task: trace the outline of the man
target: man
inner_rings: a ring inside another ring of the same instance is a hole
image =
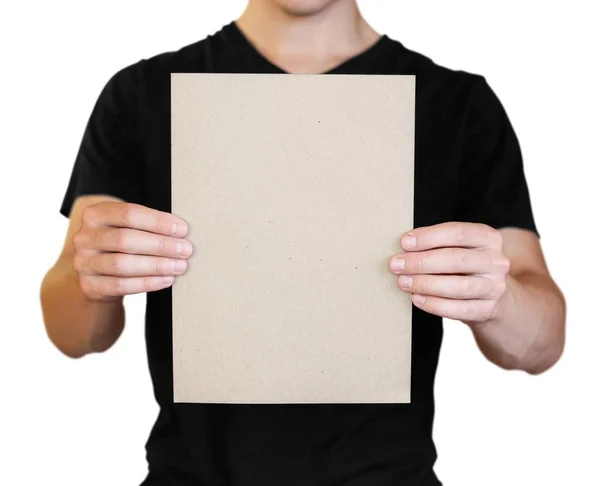
[[[442,317],[460,320],[470,327],[484,355],[501,367],[539,374],[557,362],[564,345],[565,304],[545,265],[531,208],[518,141],[501,103],[483,76],[445,68],[384,35],[379,35],[362,18],[354,0],[251,0],[241,18],[209,37],[179,50],[139,61],[119,71],[108,81],[91,113],[60,212],[71,219],[62,255],[43,280],[41,298],[47,332],[53,343],[67,356],[76,357],[106,350],[117,340],[124,326],[123,296],[147,291],[146,338],[151,375],[160,413],[147,444],[149,472],[144,485],[262,486],[323,485],[373,486],[394,485],[441,485],[433,471],[436,454],[431,435],[433,416],[433,383],[442,336]],[[230,405],[174,404],[172,394],[171,285],[185,270],[193,251],[185,221],[170,213],[170,72],[328,73],[333,74],[416,74],[415,229],[400,237],[405,253],[390,256],[390,271],[398,276],[399,292],[410,292],[414,304],[412,386],[412,403],[393,405]]]

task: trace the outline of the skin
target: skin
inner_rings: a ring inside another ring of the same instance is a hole
[[[46,331],[53,344],[68,357],[77,358],[90,353],[106,351],[119,338],[125,323],[123,297],[131,294],[161,290],[172,285],[176,276],[184,273],[187,268],[187,260],[192,253],[192,244],[184,238],[189,228],[181,218],[138,205],[126,203],[110,197],[100,195],[79,197],[73,205],[64,246],[57,261],[44,277],[41,289],[41,301]]]
[[[325,72],[367,49],[378,41],[381,36],[363,18],[354,0],[250,0],[246,9],[236,23],[240,29],[262,55],[286,71],[296,73],[318,73]]]
[[[563,296],[549,274],[537,236],[530,231],[514,228],[495,229],[481,224],[450,222],[434,226],[417,228],[400,237],[404,253],[390,256],[389,271],[398,276],[399,291],[411,293],[414,305],[427,312],[463,322],[470,328],[481,351],[490,361],[505,369],[518,369],[536,375],[550,368],[562,354],[565,338],[565,304]],[[168,288],[187,269],[187,260],[193,253],[192,244],[186,238],[188,225],[177,216],[121,201],[104,194],[79,197],[73,207],[64,246],[59,257],[42,282],[41,301],[46,329],[50,339],[65,355],[75,358],[110,348],[121,334],[125,323],[123,299],[126,295]],[[274,64],[289,72],[321,73],[368,48],[381,37],[362,18],[354,0],[252,0],[236,24],[260,52]]]
[[[418,228],[402,236],[401,245],[406,252],[392,256],[389,262],[390,271],[398,275],[398,286],[404,291],[412,294],[412,304],[427,312],[463,322],[469,326],[481,351],[492,362],[505,369],[520,369],[532,374],[538,374],[548,369],[557,362],[563,351],[565,338],[565,303],[561,293],[549,274],[537,236],[530,231],[514,228],[495,229],[483,224],[451,222],[433,226]]]

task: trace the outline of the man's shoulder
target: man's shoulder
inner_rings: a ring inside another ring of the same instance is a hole
[[[141,58],[126,65],[113,74],[113,80],[117,83],[146,88],[156,82],[163,83],[169,79],[170,73],[179,72],[209,72],[211,68],[211,53],[209,45],[213,36],[209,36],[174,50],[163,51],[150,56]]]
[[[212,35],[205,38],[171,51],[162,52],[147,58],[142,59],[136,64],[141,71],[141,74],[147,76],[176,72],[201,72],[210,70],[211,58],[211,51],[210,46]]]
[[[391,53],[389,61],[392,66],[398,66],[403,74],[412,74],[416,76],[418,98],[428,103],[434,101],[444,105],[446,101],[457,101],[461,107],[466,104],[478,87],[485,83],[485,78],[482,74],[457,67],[453,67],[437,61],[432,56],[407,47],[397,41],[393,40],[397,44],[397,48]]]

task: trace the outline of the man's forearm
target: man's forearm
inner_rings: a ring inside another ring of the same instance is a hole
[[[58,349],[69,357],[77,358],[93,352],[100,352],[109,348],[118,338],[124,327],[124,310],[122,300],[107,302],[95,302],[86,299],[81,290],[77,276],[68,262],[58,262],[47,274],[42,284],[40,294],[45,326],[49,338]]]
[[[479,347],[489,360],[505,369],[520,369],[533,374],[541,373],[551,367],[559,358],[564,347],[565,321],[565,301],[560,291],[549,277],[537,273],[530,272],[508,277],[506,292],[498,304],[494,317],[486,323],[474,323],[470,324]]]

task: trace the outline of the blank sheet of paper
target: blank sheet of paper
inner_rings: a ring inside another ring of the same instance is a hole
[[[189,238],[195,249],[187,271],[173,286],[173,373],[175,402],[228,403],[410,403],[412,306],[409,295],[402,293],[388,267],[389,257],[401,251],[399,237],[413,226],[415,76],[334,75],[171,74],[172,177],[172,211],[190,223]]]

